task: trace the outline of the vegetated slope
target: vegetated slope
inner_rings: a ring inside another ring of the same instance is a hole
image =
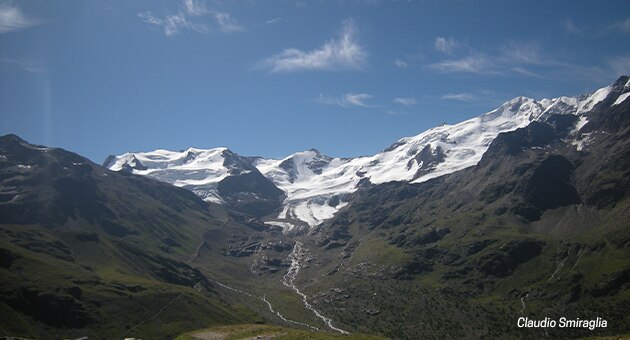
[[[188,330],[218,324],[256,321],[261,319],[243,307],[231,306],[219,300],[215,284],[198,270],[188,264],[204,234],[211,233],[219,240],[224,233],[225,213],[219,206],[209,206],[190,191],[140,176],[110,171],[78,155],[61,149],[32,145],[14,135],[0,136],[0,316],[0,335],[42,338],[57,338],[87,336],[98,338],[121,338],[127,336],[140,336],[144,338],[169,338]]]
[[[244,324],[242,325],[235,325],[215,327],[191,332],[178,336],[175,340],[215,339],[267,339],[290,340],[301,340],[305,339],[314,340],[344,339],[349,340],[382,340],[386,338],[361,334],[348,335],[325,333],[295,329],[277,326],[254,324]]]
[[[552,115],[511,132],[502,133],[494,140],[478,164],[470,168],[418,184],[394,182],[366,187],[330,221],[316,228],[304,241],[321,265],[303,267],[299,284],[312,296],[312,303],[346,329],[403,338],[436,337],[479,337],[532,336],[571,337],[627,333],[630,328],[630,103],[609,96],[593,108],[585,125],[579,124],[579,117],[568,115]],[[515,323],[520,315],[536,319],[565,317],[585,319],[606,318],[609,328],[595,330],[550,328],[546,329],[518,329]]]
[[[158,150],[151,152],[138,152],[108,157],[104,165],[114,170],[123,170],[156,178],[192,190],[206,200],[226,203],[243,201],[230,198],[236,191],[221,192],[219,184],[229,180],[233,184],[246,180],[259,184],[238,185],[239,195],[245,198],[257,198],[262,209],[256,212],[259,217],[266,215],[267,224],[281,227],[286,232],[307,230],[334,216],[339,209],[343,208],[363,183],[377,184],[392,181],[405,181],[418,183],[463,169],[477,164],[490,144],[499,133],[514,130],[556,114],[571,115],[578,117],[581,125],[588,121],[588,114],[594,106],[604,100],[628,99],[626,94],[630,89],[630,79],[624,75],[612,84],[590,93],[574,97],[562,97],[538,100],[519,96],[489,112],[456,124],[434,127],[415,136],[403,138],[381,152],[370,156],[351,158],[335,158],[325,155],[314,149],[296,153],[282,159],[267,159],[260,157],[242,157],[224,148],[204,150],[192,148],[181,152]],[[262,174],[278,188],[285,192],[287,197],[280,195],[264,182]]]

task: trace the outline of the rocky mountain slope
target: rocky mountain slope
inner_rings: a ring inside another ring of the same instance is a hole
[[[397,181],[371,186],[360,190],[352,201],[332,219],[316,227],[304,241],[303,247],[316,254],[324,266],[303,268],[301,286],[309,287],[313,298],[340,327],[354,323],[363,332],[385,331],[388,336],[404,338],[432,337],[438,334],[449,337],[533,337],[569,338],[630,332],[630,221],[630,101],[619,100],[617,95],[602,99],[588,114],[588,122],[581,126],[580,117],[566,114],[548,116],[516,130],[498,134],[476,166],[418,184]],[[518,329],[515,322],[521,315],[532,319],[553,318],[608,319],[607,329]],[[361,310],[365,312],[351,315],[340,310]],[[341,289],[342,294],[326,293],[333,287]]]
[[[220,202],[226,201],[226,196],[218,191],[219,184],[223,181],[239,182],[230,178],[249,173],[258,182],[264,182],[257,173],[262,174],[285,193],[286,197],[280,197],[268,184],[263,191],[257,187],[248,192],[250,186],[243,186],[242,195],[263,197],[272,203],[259,214],[271,213],[274,207],[282,207],[266,218],[269,224],[282,227],[285,231],[309,229],[334,216],[337,211],[345,206],[354,192],[364,183],[378,184],[393,181],[403,181],[418,183],[473,166],[478,163],[490,144],[498,134],[524,127],[534,121],[543,121],[553,115],[571,115],[577,117],[576,129],[588,122],[589,112],[602,100],[624,101],[630,88],[628,77],[621,77],[613,84],[581,96],[536,100],[524,97],[518,97],[489,112],[454,125],[443,125],[428,130],[416,136],[401,139],[383,151],[372,156],[352,158],[333,158],[322,154],[314,149],[294,154],[279,160],[256,157],[241,157],[224,148],[206,150],[192,149],[180,152],[162,150],[129,153],[119,156],[109,156],[104,165],[113,170],[124,170],[162,180],[191,190],[207,201]]]
[[[238,235],[238,226],[225,223],[225,214],[220,206],[209,206],[190,191],[144,177],[106,169],[76,154],[60,149],[29,144],[15,135],[0,136],[0,315],[0,335],[11,335],[29,338],[62,338],[87,336],[101,338],[120,338],[139,334],[151,338],[168,338],[190,329],[205,327],[210,323],[219,324],[256,321],[261,319],[243,307],[229,306],[221,299],[212,280],[189,263],[200,242],[209,233],[219,240],[231,230]],[[169,313],[158,313],[167,305]]]

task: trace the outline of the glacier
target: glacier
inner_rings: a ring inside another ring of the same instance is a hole
[[[599,103],[610,97],[617,103],[626,99],[630,88],[630,80],[623,76],[615,83],[585,95],[537,100],[525,97],[518,97],[506,102],[494,110],[453,125],[446,124],[429,129],[415,136],[402,138],[383,151],[371,156],[348,158],[335,158],[327,156],[314,149],[295,153],[282,159],[270,159],[259,157],[242,157],[225,148],[204,149],[190,148],[179,152],[160,149],[148,152],[134,152],[108,158],[104,165],[112,170],[149,176],[190,190],[208,202],[223,203],[216,186],[227,177],[256,169],[286,193],[286,197],[277,214],[265,218],[266,224],[281,228],[285,232],[311,228],[332,217],[348,203],[352,194],[365,182],[376,184],[392,181],[422,182],[476,165],[491,143],[499,133],[511,131],[527,126],[530,122],[543,120],[554,114],[570,114],[579,116],[576,130],[588,123],[588,113]]]

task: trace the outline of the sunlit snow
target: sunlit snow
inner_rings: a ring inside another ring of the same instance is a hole
[[[350,195],[356,191],[361,180],[366,179],[375,184],[391,181],[407,181],[418,183],[476,165],[488,147],[498,134],[527,126],[531,121],[542,120],[554,114],[571,114],[580,116],[575,128],[576,132],[588,122],[586,113],[607,97],[613,89],[611,85],[587,95],[537,100],[524,97],[517,97],[505,103],[496,109],[458,124],[437,126],[415,136],[403,138],[387,149],[372,156],[352,158],[332,158],[313,150],[298,152],[282,159],[269,159],[259,158],[252,162],[257,169],[287,194],[283,208],[277,216],[280,221],[268,221],[264,223],[282,227],[284,232],[293,230],[295,225],[286,220],[300,220],[312,227],[330,218],[349,201]],[[128,153],[117,157],[109,167],[113,170],[122,170],[125,166],[132,168],[133,173],[145,175],[189,189],[208,201],[220,203],[221,199],[216,190],[218,183],[239,169],[225,167],[225,152],[231,152],[224,147],[206,150],[191,148],[180,152],[164,150],[142,153]],[[428,144],[434,156],[439,147],[444,155],[444,161],[429,165],[415,158]],[[620,95],[615,104],[621,103],[630,93]],[[577,142],[579,149],[584,146],[584,142]]]

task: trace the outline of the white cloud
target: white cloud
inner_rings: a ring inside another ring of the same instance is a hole
[[[175,14],[170,13],[163,16],[157,16],[150,11],[142,12],[137,15],[146,23],[160,27],[166,36],[173,36],[184,30],[189,30],[204,34],[210,34],[213,30],[204,19],[211,15],[219,31],[226,33],[245,31],[244,27],[231,17],[229,13],[212,11],[207,8],[205,2],[201,0],[183,0],[179,11]]]
[[[451,55],[458,44],[458,43],[455,39],[451,38],[437,37],[434,43],[435,49],[443,53]]]
[[[613,76],[630,75],[630,56],[619,56],[608,60],[608,64],[613,73]]]
[[[481,74],[486,73],[496,73],[490,60],[485,55],[477,54],[458,59],[450,59],[427,65],[429,68],[447,73],[461,72]]]
[[[585,36],[594,36],[598,37],[604,35],[609,34],[610,31],[614,31],[622,33],[630,33],[630,17],[623,20],[611,22],[606,25],[591,26],[577,25],[569,18],[564,20],[562,23],[564,30],[568,33]]]
[[[193,16],[201,16],[209,14],[210,12],[207,8],[205,2],[197,0],[184,0],[184,6],[187,14]]]
[[[564,20],[562,24],[564,29],[567,33],[577,34],[581,33],[581,29],[578,28],[570,18],[568,18]]]
[[[158,18],[153,15],[151,11],[145,11],[147,12],[142,12],[138,14],[138,18],[139,17],[145,22],[149,24],[159,26],[163,25],[164,21],[164,20]]]
[[[344,20],[343,27],[340,36],[336,39],[332,39],[319,48],[311,51],[303,51],[298,49],[292,48],[285,49],[280,53],[264,60],[259,66],[273,72],[287,72],[309,70],[354,70],[361,69],[367,64],[367,53],[363,47],[358,44],[357,39],[357,30],[352,20]]]
[[[370,99],[372,96],[368,94],[364,93],[357,94],[349,93],[344,96],[345,101],[353,105],[358,106],[366,107],[370,107],[372,105],[368,105],[365,101]]]
[[[283,19],[280,17],[277,17],[270,19],[266,21],[266,24],[274,24],[279,22]]]
[[[540,43],[536,42],[522,42],[511,41],[503,46],[501,50],[502,53],[500,57],[502,61],[508,64],[513,64],[520,65],[524,64],[535,65],[550,65],[556,63],[548,58],[547,58],[542,55]]]
[[[473,94],[469,93],[450,93],[444,95],[440,97],[441,99],[446,100],[466,101],[471,101],[476,100],[476,98]]]
[[[31,73],[45,73],[46,69],[39,63],[30,60],[24,59],[18,59],[0,58],[0,71],[7,72],[12,72],[25,71]]]
[[[404,98],[398,97],[393,99],[393,102],[404,106],[411,106],[416,104],[417,102],[415,98]]]
[[[484,103],[488,104],[497,105],[505,101],[505,95],[498,94],[494,91],[485,89],[478,89],[472,92],[466,92],[448,93],[441,96],[440,95],[440,99],[445,100],[465,102],[469,103],[471,102]]]
[[[161,18],[156,17],[152,12],[148,11],[137,14],[145,22],[149,24],[161,27],[166,36],[174,36],[184,29],[206,34],[210,33],[211,31],[206,25],[199,23],[191,22],[185,13],[181,12],[177,14],[166,15],[165,17]]]
[[[410,113],[406,111],[402,110],[404,111],[390,110],[388,110],[385,112],[389,115],[395,116],[410,115]]]
[[[394,65],[402,69],[408,68],[410,64],[400,59],[396,59],[395,61],[394,59]]]
[[[14,6],[11,2],[7,2],[0,5],[0,33],[4,33],[14,31],[31,27],[37,25],[42,23],[38,20],[26,17],[18,6]]]
[[[509,41],[491,52],[480,52],[472,50],[468,55],[462,57],[445,59],[425,66],[429,68],[445,73],[464,73],[481,74],[502,75],[513,74],[524,76],[542,78],[540,74],[533,71],[531,69],[552,68],[566,68],[570,66],[565,63],[559,62],[543,52],[542,48],[540,43],[535,41]]]
[[[625,20],[617,23],[613,25],[613,27],[622,32],[626,33],[630,33],[630,18],[626,18]]]
[[[366,102],[373,97],[372,95],[365,93],[360,93],[356,94],[352,93],[346,93],[340,97],[336,97],[327,95],[320,94],[317,100],[322,104],[331,105],[335,105],[346,108],[354,106],[362,107],[367,108],[374,107]]]
[[[544,78],[543,76],[539,74],[529,70],[522,67],[513,67],[511,70],[518,74],[531,77],[538,78]]]
[[[227,33],[244,31],[244,28],[239,24],[232,18],[231,18],[229,13],[221,12],[215,14],[215,18],[218,24],[221,31]]]

